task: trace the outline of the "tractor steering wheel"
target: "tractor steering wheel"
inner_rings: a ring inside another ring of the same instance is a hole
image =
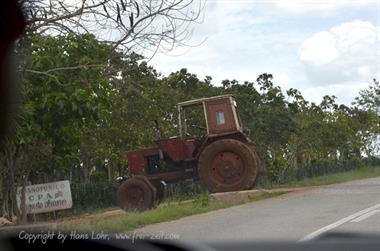
[[[196,134],[196,137],[200,138],[204,136],[206,131],[207,131],[207,128],[202,126],[191,124],[193,125],[189,125],[192,127],[199,130],[197,132]]]

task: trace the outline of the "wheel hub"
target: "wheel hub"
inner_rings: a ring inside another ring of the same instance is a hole
[[[217,154],[214,158],[211,163],[211,175],[213,179],[219,183],[223,183],[232,184],[239,181],[241,178],[241,176],[244,172],[244,164],[239,155],[233,152],[223,152]]]
[[[143,202],[144,191],[142,190],[138,187],[130,187],[126,193],[126,201],[132,206],[136,207]]]

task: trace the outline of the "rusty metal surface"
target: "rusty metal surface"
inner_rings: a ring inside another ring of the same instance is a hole
[[[245,174],[245,169],[244,164],[239,154],[233,152],[225,151],[227,152],[222,152],[216,155],[212,160],[210,164],[211,172],[211,178],[215,179],[218,183],[225,184],[223,183],[232,185],[237,183],[241,180],[241,176]]]
[[[252,140],[245,134],[239,131],[235,131],[237,132],[231,132],[223,133],[216,135],[209,135],[208,138],[208,143],[214,142],[214,141],[222,139],[234,139],[242,142],[247,144],[251,144],[252,142]]]
[[[181,170],[179,171],[166,172],[147,176],[148,179],[153,181],[156,180],[162,180],[166,182],[167,183],[175,182],[175,181],[193,178],[194,176],[193,172],[189,172],[184,170]]]
[[[151,199],[154,201],[156,200],[157,190],[155,186],[151,183],[147,176],[141,175],[136,175],[132,178],[138,179],[142,181],[148,186],[152,193],[153,198]]]
[[[185,139],[184,142],[184,146],[185,158],[183,159],[192,159],[193,157],[193,155],[197,147],[196,148],[196,143],[195,139]]]
[[[117,200],[119,205],[123,210],[128,211],[138,210],[139,211],[145,210],[152,207],[155,199],[155,195],[154,193],[144,179],[136,178],[132,178],[123,182],[119,188],[117,192]]]
[[[207,119],[209,134],[219,134],[221,133],[237,131],[238,129],[236,125],[236,122],[233,111],[234,107],[231,103],[229,98],[222,99],[214,100],[205,102],[205,104]],[[217,112],[222,112],[224,115],[224,123],[220,124],[217,124]]]
[[[198,163],[198,173],[205,186],[212,192],[221,192],[241,190],[250,189],[253,185],[257,175],[257,162],[254,154],[247,145],[237,140],[231,139],[222,139],[214,142],[207,146],[201,154]]]
[[[179,161],[188,160],[193,158],[192,156],[196,148],[194,139],[187,139],[183,140],[179,138],[172,138],[170,139],[164,139],[158,141],[159,147],[163,150],[164,154],[166,154],[174,161]],[[148,163],[146,157],[153,156],[157,156],[159,153],[159,148],[146,148],[146,149],[131,151],[127,152],[127,156],[129,168],[132,174],[137,175],[147,175],[147,171]]]
[[[246,144],[250,145],[252,144],[252,140],[245,134],[242,132],[233,132],[231,133],[225,133],[218,135],[211,135],[207,137],[200,147],[195,150],[197,150],[195,158],[198,159],[199,159],[200,155],[207,146],[216,141],[224,139],[232,139],[240,141]]]
[[[169,155],[170,158],[175,161],[183,160],[185,156],[184,146],[183,142],[180,138],[176,137],[177,138],[162,139],[158,141],[159,146],[163,151],[165,154]]]
[[[174,137],[176,138],[162,139],[158,141],[159,146],[163,151],[165,153],[174,161],[182,161],[182,160],[191,158],[195,147],[194,142],[196,141],[193,139],[189,139],[183,140],[179,137]]]
[[[147,163],[148,165],[146,158],[144,157],[158,155],[158,148],[146,148],[146,149],[131,151],[127,152],[128,166],[132,174],[137,175],[145,175],[146,173]]]

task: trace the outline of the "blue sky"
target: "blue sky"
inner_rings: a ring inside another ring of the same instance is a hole
[[[189,48],[178,48],[169,53],[156,55],[149,63],[165,75],[184,67],[201,78],[207,75],[212,76],[214,85],[219,85],[222,80],[227,78],[242,81],[254,81],[260,73],[268,72],[274,74],[274,82],[284,89],[293,88],[299,89],[308,100],[319,103],[323,95],[334,95],[338,97],[338,102],[349,104],[357,94],[359,90],[365,88],[374,77],[380,79],[380,0],[265,0],[245,0],[208,0],[205,7],[203,24],[193,25],[193,35],[189,43],[195,44],[204,41],[200,46]]]

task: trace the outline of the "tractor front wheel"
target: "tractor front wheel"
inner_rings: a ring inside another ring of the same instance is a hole
[[[205,186],[212,192],[222,192],[242,190],[250,189],[253,185],[257,176],[258,160],[254,152],[250,148],[249,146],[240,141],[232,139],[222,139],[214,142],[207,146],[202,152],[199,158],[198,165],[198,173]]]
[[[132,178],[123,182],[118,189],[117,194],[117,200],[119,205],[123,210],[128,211],[142,211],[151,208],[153,204],[155,198],[154,193],[147,182],[150,182],[143,179]]]

